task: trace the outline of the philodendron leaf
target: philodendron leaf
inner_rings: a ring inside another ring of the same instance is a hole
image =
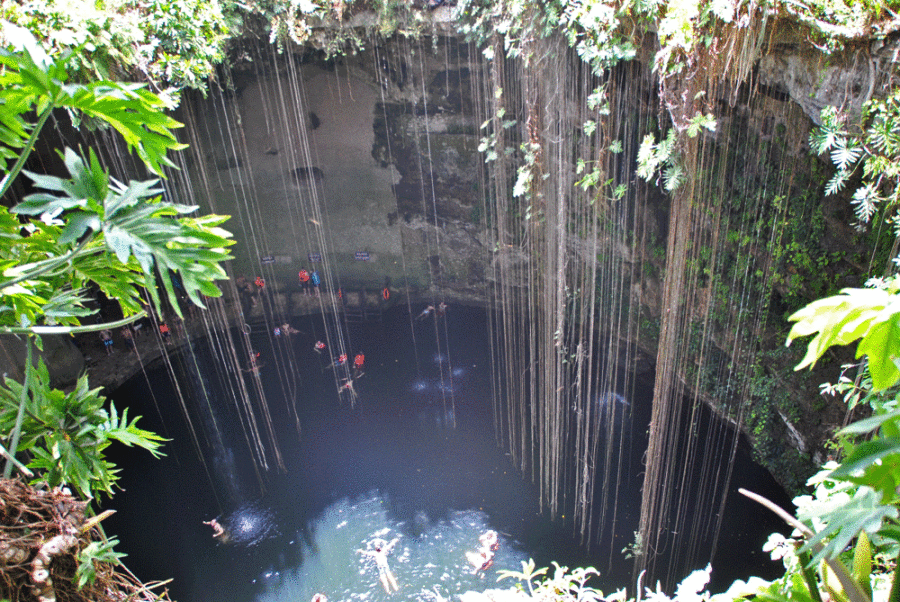
[[[857,357],[868,356],[874,390],[883,390],[897,383],[900,378],[900,371],[894,361],[900,354],[900,295],[878,288],[844,289],[840,294],[813,302],[792,315],[789,320],[795,322],[785,343],[789,346],[794,339],[815,334],[808,344],[807,352],[801,363],[796,366],[796,370],[813,365],[833,345],[847,345],[859,339]]]

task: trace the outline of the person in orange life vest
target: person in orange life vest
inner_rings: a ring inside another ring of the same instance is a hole
[[[364,365],[365,358],[363,353],[359,351],[356,355],[353,362],[354,367],[353,376],[354,379],[357,378],[363,374],[362,370]]]
[[[325,343],[319,340],[318,339],[314,346],[314,351],[321,354],[326,348],[326,347]]]
[[[170,338],[171,334],[168,325],[163,321],[159,326],[160,332],[163,338],[166,343],[170,342]]]
[[[309,288],[310,276],[309,272],[305,269],[300,269],[298,273],[298,277],[301,289],[302,289],[305,295],[309,295]]]
[[[347,361],[347,353],[342,353],[328,366],[326,366],[323,370],[327,369],[334,368],[346,365]]]

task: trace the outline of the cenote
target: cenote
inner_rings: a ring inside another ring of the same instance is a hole
[[[386,311],[378,321],[345,324],[351,353],[365,352],[365,375],[356,380],[356,403],[337,393],[329,354],[317,354],[312,347],[323,335],[322,316],[295,318],[292,324],[299,332],[288,339],[271,337],[262,324],[250,325],[250,340],[259,357],[260,375],[285,466],[257,473],[234,400],[217,386],[216,367],[206,342],[201,340],[171,356],[197,440],[196,445],[166,370],[159,366],[137,375],[113,395],[118,407],[129,405],[131,415],[143,415],[139,425],[172,439],[159,461],[139,450],[122,450],[122,489],[107,506],[117,510],[107,528],[120,536],[126,563],[142,580],[174,579],[168,586],[174,599],[185,601],[310,600],[316,592],[335,600],[387,600],[373,562],[357,552],[379,540],[399,539],[389,559],[401,588],[391,599],[423,600],[512,585],[511,579],[497,583],[498,570],[519,570],[521,562],[533,557],[537,565],[596,566],[604,576],[598,586],[608,592],[632,585],[631,564],[620,551],[633,541],[640,510],[640,489],[653,375],[640,377],[631,400],[613,392],[600,402],[617,404],[622,427],[626,431],[621,485],[611,540],[583,544],[566,515],[551,519],[528,475],[522,475],[497,443],[493,427],[488,322],[485,310],[452,305],[438,325],[446,337],[436,338],[434,319],[413,321],[405,304]],[[785,501],[768,472],[751,463],[742,443],[737,455],[723,531],[713,562],[713,589],[750,575],[775,576],[780,566],[760,550],[767,536],[782,526],[733,492],[740,485]],[[487,528],[501,533],[494,566],[483,577],[475,577],[464,556]],[[294,355],[295,399],[285,399],[275,345],[291,345]],[[205,522],[216,517],[225,527],[230,540],[216,541]]]

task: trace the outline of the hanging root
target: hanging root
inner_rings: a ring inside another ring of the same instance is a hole
[[[66,534],[55,536],[41,546],[31,564],[32,568],[31,577],[33,583],[32,591],[39,602],[56,602],[56,597],[49,569],[50,564],[55,557],[68,553],[78,544],[78,539],[74,535]]]

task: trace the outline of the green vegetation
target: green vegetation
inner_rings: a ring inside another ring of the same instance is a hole
[[[32,344],[41,345],[37,334],[96,330],[118,324],[86,326],[88,285],[120,300],[127,321],[142,315],[141,291],[148,290],[159,307],[160,293],[173,297],[168,270],[179,272],[191,301],[202,306],[202,295],[215,296],[229,241],[219,216],[195,217],[195,208],[161,202],[156,182],[114,182],[90,151],[60,149],[69,173],[65,178],[25,173],[39,190],[12,212],[0,210],[1,332],[28,336],[25,382],[0,387],[0,426],[8,453],[7,475],[15,468],[51,484],[67,484],[87,498],[114,491],[115,471],[102,454],[113,440],[159,452],[160,440],[111,407],[82,379],[69,394],[50,389],[44,364],[32,364]],[[3,28],[0,85],[0,152],[5,163],[2,193],[17,178],[43,124],[55,107],[114,127],[152,172],[160,173],[168,152],[180,148],[171,131],[179,125],[163,114],[172,99],[139,86],[108,81],[138,79],[154,83],[155,89],[202,88],[226,53],[229,38],[261,26],[277,44],[314,42],[329,54],[362,49],[369,35],[420,34],[429,13],[398,0],[225,3],[204,0],[114,1],[96,2],[2,2],[0,17],[34,32],[43,47],[13,26]],[[858,343],[861,376],[829,387],[872,414],[840,432],[834,447],[842,462],[829,464],[810,482],[814,494],[798,498],[798,516],[784,519],[797,530],[791,537],[773,537],[767,548],[785,563],[785,576],[772,582],[739,583],[720,597],[704,592],[709,570],[689,575],[672,599],[686,601],[745,597],[768,601],[849,602],[900,598],[895,572],[900,542],[898,511],[900,476],[900,410],[897,397],[900,348],[900,282],[893,276],[812,304],[796,313],[789,340],[813,335],[801,367],[814,365],[831,346]],[[717,0],[625,0],[619,3],[512,0],[460,0],[455,12],[463,32],[481,44],[498,34],[507,55],[529,61],[529,39],[562,31],[577,54],[598,73],[635,55],[645,35],[656,35],[655,69],[662,79],[679,74],[695,51],[709,49],[716,38],[750,34],[763,16],[787,16],[806,24],[823,51],[836,51],[852,40],[884,38],[896,7],[872,1],[811,0],[737,5]],[[825,193],[838,193],[852,185],[856,217],[862,224],[880,218],[900,232],[900,96],[895,92],[867,103],[860,124],[850,124],[838,110],[828,109],[810,144],[818,154],[827,154],[837,169]],[[803,213],[816,194],[787,207],[806,230],[789,233],[774,259],[794,268],[782,284],[791,310],[811,295],[828,294],[827,268],[840,257],[815,255],[807,244],[825,228],[820,214]],[[714,114],[686,111],[671,129],[648,134],[641,148],[641,175],[672,192],[684,181],[680,142],[714,126]],[[558,599],[625,599],[624,591],[607,597],[587,585],[593,570],[557,567],[552,577],[532,564],[505,576],[521,579],[531,596]],[[761,402],[750,411],[749,427],[762,441],[776,412],[792,416],[799,410],[775,392],[771,374],[760,369],[751,386]],[[111,540],[84,551],[80,584],[91,582],[94,559],[116,562]],[[494,130],[486,129],[483,147],[491,161],[515,150],[495,148],[499,133],[518,124],[500,114]],[[515,192],[526,196],[540,152],[528,141]],[[581,187],[604,187],[594,156],[578,161]],[[366,27],[350,26],[350,17],[367,9],[379,16]],[[640,322],[642,336],[658,338],[659,322],[645,317]],[[655,260],[648,270],[666,258],[663,242],[651,245]],[[671,600],[658,588],[639,593],[646,599]],[[752,242],[735,229],[731,243],[744,248]],[[598,89],[590,101],[601,107],[604,90]],[[323,23],[331,27],[322,39],[313,36]],[[614,201],[626,192],[619,188],[604,197]]]
[[[202,296],[220,296],[214,281],[226,277],[220,264],[229,258],[230,234],[219,227],[227,218],[219,216],[195,216],[196,207],[163,202],[157,180],[124,184],[111,178],[92,151],[59,150],[70,176],[64,178],[25,171],[23,165],[52,110],[65,109],[78,121],[88,118],[116,129],[149,170],[160,175],[168,151],[182,148],[171,131],[181,125],[163,113],[164,100],[139,85],[102,81],[74,84],[68,70],[83,71],[84,63],[66,54],[53,57],[26,30],[5,22],[6,46],[0,49],[0,153],[4,159],[1,197],[23,173],[38,190],[11,209],[0,206],[0,334],[24,336],[26,353],[23,383],[7,378],[0,386],[0,432],[7,480],[15,470],[41,487],[67,487],[89,502],[100,494],[112,495],[118,471],[105,457],[105,450],[113,441],[144,448],[158,456],[161,438],[136,426],[138,418],[128,419],[127,410],[120,413],[81,377],[69,393],[52,388],[45,363],[33,359],[33,347],[41,348],[41,335],[96,331],[126,324],[144,315],[145,293],[162,316],[161,289],[176,312],[180,312],[168,272],[177,272],[191,301],[202,306]],[[68,533],[48,548],[41,539],[42,529],[30,531],[44,564],[65,550],[79,559],[74,581],[80,590],[97,580],[97,563],[117,564],[121,554],[114,552],[115,538],[89,543],[78,550],[78,538]],[[85,324],[97,311],[89,307],[91,289],[118,301],[125,319],[113,323]],[[35,587],[52,588],[49,578],[32,576]],[[94,523],[70,527],[88,532]]]
[[[32,32],[52,56],[70,55],[68,66],[74,78],[79,81],[114,80],[148,81],[160,86],[204,88],[215,67],[224,57],[224,48],[234,16],[227,16],[223,2],[204,0],[161,0],[146,2],[131,0],[72,0],[64,3],[51,0],[32,0],[24,2],[5,1],[0,4],[0,18],[25,28]],[[3,45],[15,44],[15,40],[5,33],[2,38]]]

